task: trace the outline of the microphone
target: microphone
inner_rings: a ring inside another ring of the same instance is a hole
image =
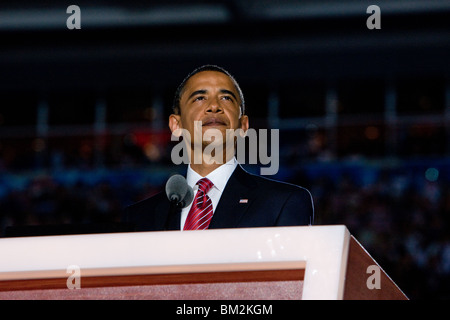
[[[179,208],[184,208],[190,205],[193,200],[194,196],[193,190],[187,183],[186,179],[182,175],[176,174],[169,178],[166,184],[166,194],[170,202],[175,206]]]
[[[175,218],[176,208],[184,208],[188,206],[192,202],[194,197],[193,190],[187,183],[186,179],[182,175],[176,174],[169,178],[166,184],[166,194],[170,202],[170,206],[167,218],[165,224],[165,230],[169,230],[171,223]]]

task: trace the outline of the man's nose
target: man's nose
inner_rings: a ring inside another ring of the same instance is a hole
[[[215,99],[211,99],[209,104],[208,105],[206,112],[214,112],[212,113],[222,112],[223,109],[218,98],[213,98]]]

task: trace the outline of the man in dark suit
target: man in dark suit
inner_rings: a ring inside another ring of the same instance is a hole
[[[195,137],[195,130],[201,130],[201,142],[185,139],[190,161],[186,177],[187,183],[193,188],[195,196],[193,203],[182,209],[174,210],[164,192],[129,206],[125,211],[125,221],[134,225],[134,231],[188,230],[197,229],[290,226],[309,225],[313,223],[314,209],[311,195],[307,189],[294,185],[273,180],[246,172],[237,161],[233,152],[222,152],[220,161],[211,161],[211,155],[203,151],[213,143],[222,143],[224,151],[235,144],[226,144],[228,130],[241,130],[245,133],[249,127],[249,120],[246,114],[243,94],[236,80],[225,70],[217,66],[207,65],[194,70],[185,78],[176,91],[172,113],[169,118],[169,127],[173,133],[183,130],[191,137]],[[203,139],[210,128],[222,134],[223,140]],[[196,150],[201,150],[200,161],[193,161]],[[202,189],[207,180],[208,189]],[[200,123],[201,127],[195,127],[194,123]],[[193,222],[196,218],[202,221]]]

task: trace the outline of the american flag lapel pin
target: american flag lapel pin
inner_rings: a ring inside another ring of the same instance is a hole
[[[239,203],[242,203],[240,204],[244,203],[248,203],[248,199],[240,199]]]

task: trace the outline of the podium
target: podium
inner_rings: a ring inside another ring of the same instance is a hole
[[[0,299],[114,299],[195,300],[286,299],[293,300],[330,299],[334,300],[351,299],[408,299],[343,225],[326,226],[283,227],[236,229],[219,229],[200,231],[185,231],[143,232],[7,238],[0,239]]]

